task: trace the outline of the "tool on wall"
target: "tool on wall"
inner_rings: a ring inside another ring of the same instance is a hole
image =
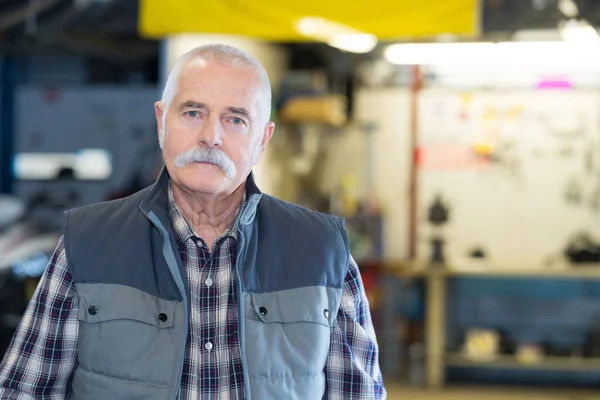
[[[592,211],[596,212],[600,211],[600,185],[597,185],[591,192],[589,201],[590,203],[590,207]]]
[[[593,144],[588,142],[587,144],[586,142],[584,157],[584,169],[587,175],[592,175],[594,171],[594,154],[595,150]]]
[[[581,185],[575,177],[571,177],[567,183],[566,188],[565,195],[565,199],[568,204],[575,205],[580,205],[583,199],[583,195]]]
[[[570,262],[574,264],[579,264],[600,263],[600,244],[589,232],[583,231],[573,236],[569,242],[564,252],[565,255]]]
[[[442,236],[442,226],[446,224],[449,220],[449,215],[450,211],[449,208],[442,199],[440,194],[438,193],[435,197],[433,202],[428,211],[428,220],[433,228],[433,233],[431,239],[431,251],[430,262],[433,264],[441,264],[445,262],[444,248],[445,240]]]
[[[568,117],[568,113],[555,113],[551,112],[543,113],[540,112],[536,115],[538,123],[542,125],[547,134],[558,139],[571,140],[582,138],[586,135],[586,131],[585,122],[587,118],[583,111],[575,112],[569,119]],[[557,114],[560,118],[556,118]]]

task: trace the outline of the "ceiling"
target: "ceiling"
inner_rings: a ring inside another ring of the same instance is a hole
[[[141,39],[137,33],[138,5],[136,0],[0,0],[0,50],[21,54],[38,54],[62,52],[79,54],[123,64],[144,62],[150,58],[156,58],[158,53],[158,42]]]
[[[65,30],[72,30],[76,32],[93,32],[99,34],[104,34],[124,36],[137,36],[138,0],[0,0],[0,32],[6,35],[17,35],[26,33],[27,17],[32,16],[40,28],[57,28],[60,24]]]
[[[138,0],[0,0],[0,51],[20,53],[61,52],[77,53],[125,64],[158,58],[158,42],[140,38],[138,34]],[[481,15],[482,29],[482,36],[502,35],[524,29],[540,29],[556,27],[559,21],[563,18],[557,7],[557,0],[480,0],[483,6]],[[600,0],[574,0],[578,6],[581,18],[585,18],[593,25],[600,26]],[[291,49],[306,49],[306,46],[289,44]]]
[[[483,31],[484,35],[502,32],[513,32],[518,30],[531,29],[543,29],[556,28],[558,23],[564,18],[557,6],[558,0],[481,0],[483,4],[482,20]],[[579,10],[579,18],[586,19],[591,25],[600,26],[600,2],[596,0],[573,0]]]

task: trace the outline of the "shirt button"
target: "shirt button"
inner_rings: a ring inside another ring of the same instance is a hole
[[[210,277],[206,279],[205,282],[206,286],[210,286],[208,287],[212,286],[213,282],[213,281]]]
[[[328,319],[329,317],[329,311],[330,310],[326,309],[324,311],[324,317]]]
[[[94,305],[93,305],[88,308],[88,310],[89,314],[94,315],[96,315],[98,311],[98,307]]]
[[[213,344],[210,342],[206,342],[204,348],[205,346],[205,349],[209,351],[213,348]]]

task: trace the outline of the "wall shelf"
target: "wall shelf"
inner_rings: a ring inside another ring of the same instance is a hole
[[[445,267],[433,265],[429,266],[421,263],[395,264],[390,264],[387,266],[389,271],[395,271],[400,277],[425,277],[434,275],[447,277],[486,278],[527,278],[542,279],[549,278],[600,279],[600,263],[590,264],[584,264],[560,268],[521,268],[523,269],[493,267],[489,268],[473,269],[462,269],[449,266]]]
[[[512,356],[498,356],[495,360],[487,362],[472,361],[459,354],[453,353],[449,353],[446,357],[446,367],[477,368],[510,369],[558,370],[567,371],[585,371],[596,372],[600,370],[600,358],[587,358],[573,357],[547,356],[539,363],[526,364],[519,361]]]
[[[534,268],[510,269],[497,267],[460,269],[450,266],[430,265],[418,262],[396,263],[388,262],[385,269],[402,279],[422,279],[426,285],[425,338],[427,349],[426,363],[427,367],[427,383],[430,388],[439,388],[445,384],[445,367],[476,368],[514,370],[541,370],[595,372],[600,371],[600,358],[585,358],[546,356],[541,364],[523,364],[512,356],[502,356],[492,362],[474,362],[457,353],[447,353],[445,332],[447,319],[446,311],[448,286],[450,280],[463,278],[488,279],[525,279],[542,280],[546,279],[600,281],[600,263],[583,265],[533,269]]]

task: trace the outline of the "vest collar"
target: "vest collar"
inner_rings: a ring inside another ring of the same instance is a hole
[[[164,165],[156,181],[150,188],[147,194],[142,200],[140,204],[140,209],[147,215],[154,212],[165,227],[169,225],[169,208],[168,189],[170,178],[167,170]],[[254,220],[259,201],[262,197],[262,193],[256,184],[254,178],[254,174],[252,171],[247,178],[245,185],[246,195],[247,199],[245,207],[241,211],[239,217],[239,222],[243,225],[250,225]]]

